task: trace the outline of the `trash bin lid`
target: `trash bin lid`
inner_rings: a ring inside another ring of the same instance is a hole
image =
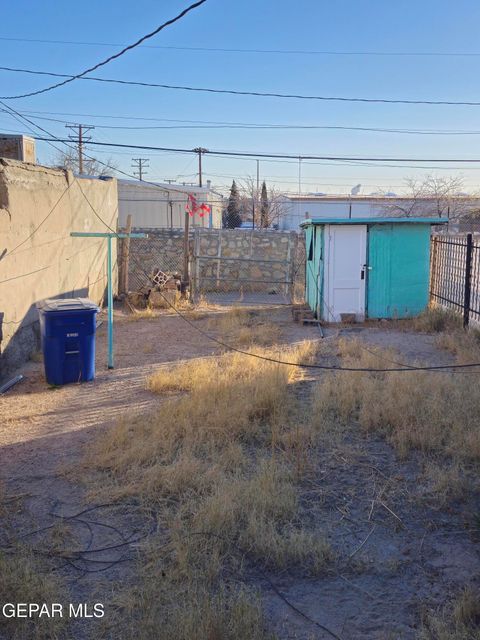
[[[86,298],[70,298],[68,299],[46,299],[37,303],[36,308],[44,312],[54,312],[59,311],[63,312],[67,311],[90,310],[96,310],[97,312],[100,310],[97,304]]]

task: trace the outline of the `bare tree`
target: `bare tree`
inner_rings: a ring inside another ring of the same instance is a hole
[[[83,162],[83,172],[85,175],[100,176],[100,177],[113,175],[118,167],[117,163],[112,158],[108,158],[105,162],[92,158],[84,157]],[[79,164],[77,150],[69,146],[65,151],[59,151],[56,156],[52,165],[59,168],[68,169],[75,173],[79,173]]]
[[[288,206],[282,196],[282,193],[274,187],[264,187],[267,192],[267,197],[262,196],[262,188],[264,183],[257,188],[256,179],[248,175],[241,184],[241,205],[242,217],[245,221],[250,220],[254,221],[256,229],[261,227],[268,228],[275,227],[286,213]]]
[[[268,226],[279,226],[283,217],[287,216],[289,206],[282,192],[274,187],[268,187]]]
[[[417,216],[428,217],[443,217],[455,220],[467,217],[478,217],[480,213],[480,201],[478,195],[465,193],[464,180],[461,176],[440,177],[429,175],[422,181],[412,178],[405,180],[406,188],[406,194],[400,198],[385,194],[381,194],[390,200],[385,206],[385,210],[388,215],[402,217],[413,217]]]

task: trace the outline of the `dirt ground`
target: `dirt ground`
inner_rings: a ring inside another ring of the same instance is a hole
[[[414,455],[400,461],[392,447],[380,436],[350,431],[343,441],[319,447],[315,471],[301,489],[304,516],[322,523],[329,541],[341,559],[327,575],[309,579],[294,571],[256,577],[270,629],[282,640],[333,637],[323,626],[344,640],[415,639],[423,610],[439,607],[466,584],[479,584],[480,568],[479,538],[476,532],[479,505],[466,501],[442,507],[428,495],[421,458]],[[108,619],[109,584],[132,580],[137,544],[156,525],[146,515],[127,504],[101,506],[86,494],[81,481],[81,461],[93,438],[128,412],[139,413],[152,409],[163,400],[146,389],[145,378],[162,364],[220,353],[220,348],[176,316],[165,312],[154,318],[131,321],[119,311],[115,319],[115,370],[106,370],[106,322],[100,326],[97,336],[97,379],[92,383],[51,389],[45,383],[41,362],[30,362],[20,370],[26,378],[0,399],[0,477],[9,496],[22,496],[24,506],[14,517],[15,535],[32,546],[40,546],[50,526],[61,521],[73,526],[78,540],[87,550],[79,560],[52,559],[53,567],[66,581],[76,601],[104,602]],[[393,328],[383,323],[374,326],[327,328],[325,340],[335,341],[339,335],[359,338],[366,344],[394,347],[408,363],[420,360],[434,365],[449,361],[449,355],[437,349],[433,336]],[[320,339],[318,327],[293,324],[289,308],[272,308],[269,318],[280,326],[285,344],[306,339]],[[101,637],[99,622],[83,621],[73,625],[69,636],[78,640]],[[299,394],[307,396],[322,374],[313,374],[297,385]],[[205,331],[212,323],[207,317],[193,321]],[[12,532],[0,529],[0,542],[4,542]]]

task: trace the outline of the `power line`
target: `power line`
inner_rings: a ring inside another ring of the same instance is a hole
[[[378,128],[380,127],[357,127],[345,125],[303,125],[279,123],[254,123],[219,121],[178,119],[125,115],[99,114],[63,112],[41,111],[22,110],[17,113],[35,115],[37,119],[42,119],[56,121],[63,123],[68,123],[69,121],[51,118],[42,118],[41,114],[52,115],[61,115],[75,117],[80,117],[113,119],[158,122],[215,125],[255,127],[263,127],[286,128],[291,127],[332,128],[337,128],[351,130],[391,132],[400,133],[419,133],[432,134],[459,135],[480,134],[480,130],[450,129],[430,129],[408,128],[404,129],[396,127]],[[100,125],[95,125],[99,128],[118,128],[114,126]],[[121,126],[120,128],[129,128]]]
[[[184,91],[231,95],[306,100],[363,103],[421,105],[454,106],[480,106],[480,102],[476,101],[425,100],[413,99],[373,98],[311,95],[274,92],[268,92],[198,87],[127,80],[101,78],[92,76],[84,77],[88,73],[99,66],[98,65],[80,74],[74,75],[7,67],[1,66],[0,70],[6,71],[65,78],[66,80],[41,90],[15,96],[0,96],[0,99],[14,99],[33,96],[63,85],[76,79],[106,83]],[[199,0],[204,3],[207,0]]]
[[[264,54],[301,55],[336,56],[357,56],[380,57],[480,57],[480,53],[476,52],[442,52],[434,51],[426,52],[410,51],[406,52],[398,51],[363,51],[327,50],[281,49],[226,48],[222,47],[186,46],[153,45],[138,45],[142,48],[203,52],[247,53]],[[45,44],[62,44],[84,46],[104,46],[108,47],[125,46],[124,43],[88,42],[84,41],[54,40],[12,37],[0,37],[0,41],[27,42]]]
[[[188,13],[206,2],[206,0],[198,0],[186,8],[173,18],[165,22],[151,32],[143,36],[133,43],[126,46],[120,51],[110,56],[104,60],[98,63],[78,74],[69,77],[63,81],[42,89],[14,96],[5,96],[1,99],[16,99],[33,96],[47,92],[65,85],[75,80],[79,79],[118,58],[159,33],[159,32],[178,21]]]
[[[337,156],[325,156],[306,154],[288,154],[261,152],[227,151],[203,149],[201,153],[216,156],[224,156],[237,157],[281,159],[300,160],[318,160],[360,162],[395,162],[404,163],[408,162],[435,163],[443,163],[448,162],[474,164],[480,163],[480,158],[419,158],[387,157]],[[181,148],[159,147],[151,145],[141,145],[122,143],[91,141],[90,145],[136,149],[182,153],[197,153],[195,149]],[[40,141],[66,143],[68,140],[56,138],[49,138],[37,137],[36,139]]]
[[[248,129],[273,130],[277,129],[284,130],[340,130],[364,132],[371,132],[416,135],[428,135],[432,136],[439,135],[451,136],[480,135],[480,130],[431,129],[399,128],[365,127],[341,125],[288,124],[284,123],[254,123],[211,121],[180,120],[156,118],[136,118],[132,116],[118,116],[82,114],[70,114],[75,116],[102,117],[110,117],[182,123],[180,124],[158,125],[151,126],[113,125],[98,124],[94,126],[98,129],[139,130],[166,130],[189,129]],[[36,115],[36,119],[67,124],[71,121]],[[34,112],[24,111],[19,113],[33,114],[50,112]]]
[[[0,104],[9,112],[11,116],[18,121],[23,121],[29,123],[25,126],[36,135],[35,131],[30,127],[32,126],[51,137],[48,139],[43,139],[51,146],[58,151],[62,151],[53,143],[59,142],[65,145],[68,149],[74,149],[68,144],[69,140],[62,140],[56,137],[49,131],[42,127],[23,115],[12,107],[8,105],[0,100]],[[95,161],[104,166],[131,179],[136,180],[137,177],[124,171],[105,162],[84,153],[84,156],[92,161]],[[178,193],[189,195],[191,191],[186,191],[178,187],[170,187],[169,190]],[[160,189],[164,189],[156,183],[148,181],[143,181],[144,183]],[[37,135],[36,140],[42,140]],[[96,143],[99,144],[108,144],[106,143]]]
[[[160,294],[172,310],[189,325],[202,335],[211,341],[231,351],[276,364],[299,367],[300,368],[315,369],[331,371],[341,371],[375,373],[394,372],[429,371],[436,371],[448,373],[452,370],[465,370],[480,367],[480,363],[456,364],[425,366],[410,365],[396,362],[399,366],[395,368],[387,368],[344,367],[329,365],[322,365],[310,363],[301,363],[285,361],[271,357],[265,356],[240,349],[229,344],[212,336],[190,320],[172,303],[160,292]],[[104,221],[78,183],[79,188],[94,214],[102,223],[109,230],[119,238],[118,234],[108,223]],[[135,256],[131,256],[134,260],[140,270],[149,278],[147,273]]]
[[[334,371],[371,372],[379,373],[386,372],[427,371],[435,371],[448,373],[452,370],[464,371],[468,369],[472,370],[476,367],[480,367],[480,363],[467,363],[467,364],[423,366],[402,365],[398,368],[383,369],[379,368],[363,368],[345,367],[322,365],[307,363],[297,363],[285,361],[253,353],[239,349],[208,334],[190,320],[180,311],[160,292],[163,297],[170,308],[190,326],[210,340],[231,351],[250,356],[261,360],[284,365],[302,368],[315,369]],[[93,212],[106,228],[110,230],[118,239],[118,233],[102,218],[84,192],[79,181],[76,181],[80,190]],[[149,277],[144,269],[135,256],[132,256],[137,265],[144,274]],[[28,122],[31,122],[13,109],[12,111]],[[34,123],[31,123],[36,127],[46,131]],[[62,142],[60,139],[56,142]],[[158,187],[154,182],[154,186]]]
[[[348,159],[344,157],[329,157],[332,161],[325,160],[315,161],[305,160],[314,156],[299,155],[290,156],[286,154],[267,155],[260,152],[256,153],[236,152],[217,152],[211,151],[210,155],[221,155],[223,159],[248,161],[252,158],[262,157],[268,163],[297,164],[300,156],[304,165],[336,166],[340,163],[346,166],[381,168],[404,168],[446,170],[458,170],[459,167],[397,164],[385,164],[392,159],[384,158],[376,158],[369,162],[359,157]],[[176,149],[136,145],[129,145],[117,143],[109,143],[96,141],[90,144],[137,149],[156,150],[162,153],[152,155],[177,154],[183,155],[194,151],[191,149]],[[84,155],[91,160],[95,161],[112,170],[135,180],[137,176],[128,173],[90,156]],[[34,125],[50,136],[50,138],[44,138],[36,136],[36,140],[48,142],[57,141],[64,143],[69,142],[58,138],[38,125]],[[456,159],[432,159],[431,161],[436,163],[451,162],[456,162]],[[479,171],[480,167],[463,166],[462,171],[468,170]],[[458,162],[473,163],[478,162],[474,159],[465,159]],[[430,162],[425,159],[414,159],[410,161],[425,162]],[[116,154],[131,155],[127,152],[117,151]],[[149,184],[156,185],[152,182],[143,181]],[[99,149],[98,153],[107,153]],[[33,121],[24,118],[28,123]],[[408,162],[403,159],[399,162]],[[383,164],[374,164],[379,161]],[[22,133],[20,130],[14,133]],[[281,158],[293,158],[291,160]],[[21,115],[19,111],[14,112]]]

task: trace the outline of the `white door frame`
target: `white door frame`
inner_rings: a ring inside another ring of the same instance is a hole
[[[337,225],[325,225],[325,264],[323,294],[324,299],[323,310],[323,318],[330,322],[341,322],[340,313],[355,313],[357,322],[365,320],[366,292],[367,231],[367,225],[339,224]],[[341,278],[337,276],[339,270],[336,261],[341,260]]]

